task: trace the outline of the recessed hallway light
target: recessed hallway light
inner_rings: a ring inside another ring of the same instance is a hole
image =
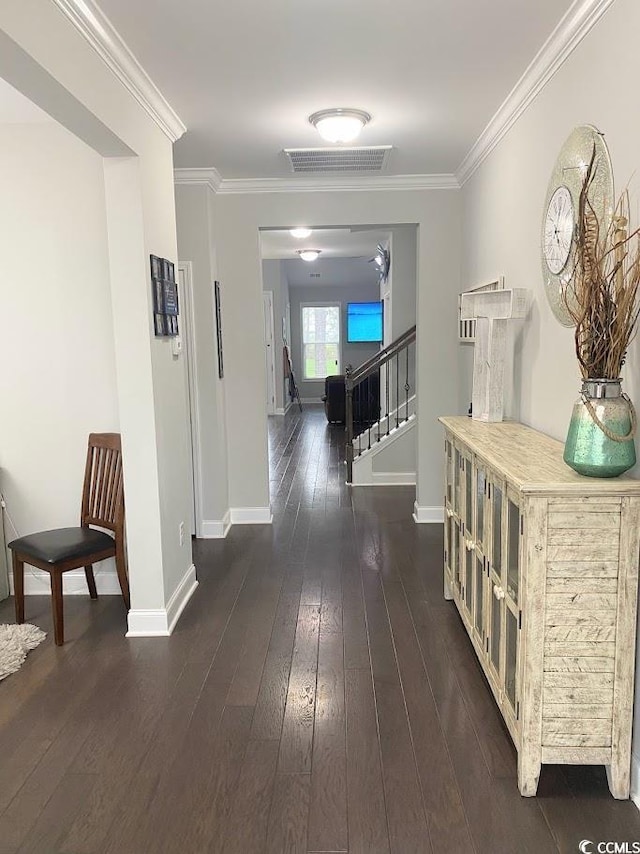
[[[316,112],[309,116],[309,120],[319,132],[323,139],[335,143],[348,143],[352,141],[358,136],[362,129],[371,119],[371,115],[364,111],[356,109],[332,108]]]
[[[320,254],[321,250],[313,249],[307,249],[303,250],[298,250],[298,253],[301,259],[307,262],[312,262],[316,260]]]

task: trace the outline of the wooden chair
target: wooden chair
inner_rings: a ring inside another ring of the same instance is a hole
[[[124,500],[120,435],[115,433],[89,435],[84,482],[80,526],[40,532],[21,537],[7,544],[13,553],[13,569],[16,617],[16,623],[24,623],[24,562],[50,573],[55,643],[62,646],[64,640],[62,577],[64,572],[84,566],[90,598],[98,599],[92,563],[115,556],[117,573],[127,611],[130,606],[130,600],[124,541]],[[113,532],[114,536],[94,529],[89,526],[96,526]]]

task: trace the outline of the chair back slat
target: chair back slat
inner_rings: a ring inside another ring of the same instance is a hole
[[[95,525],[118,533],[122,529],[124,516],[124,505],[121,448],[120,434],[106,433],[104,434],[91,434],[89,439],[84,481],[81,522],[83,526]]]
[[[106,497],[105,504],[105,513],[107,517],[111,518],[117,491],[116,486],[119,459],[112,453],[107,462],[105,482]]]

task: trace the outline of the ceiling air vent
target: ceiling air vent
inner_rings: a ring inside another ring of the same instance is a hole
[[[291,163],[293,172],[298,173],[330,173],[353,172],[381,172],[385,166],[392,146],[372,146],[368,147],[337,147],[294,149],[284,149]]]

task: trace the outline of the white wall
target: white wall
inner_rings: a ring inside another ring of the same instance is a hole
[[[632,195],[632,213],[638,226],[640,147],[640,115],[629,93],[640,73],[640,55],[637,49],[637,35],[640,30],[640,5],[634,0],[617,0],[565,63],[463,189],[463,242],[462,281],[464,287],[480,284],[504,272],[507,286],[526,287],[533,291],[532,314],[517,338],[513,385],[508,414],[563,441],[581,382],[573,348],[572,330],[561,327],[552,314],[544,295],[540,263],[540,229],[547,183],[555,160],[566,137],[577,124],[592,123],[605,133],[612,159],[617,192],[629,185]],[[624,388],[637,403],[640,399],[640,363],[637,342],[632,347],[624,373]],[[470,399],[471,352],[460,346],[461,381],[461,406]],[[640,796],[640,747],[638,743],[640,704],[637,698],[635,721],[636,738],[633,789]]]
[[[391,292],[392,304],[392,317],[391,340],[394,340],[416,323],[417,232],[414,225],[396,226],[391,231],[390,249],[391,253],[391,265],[388,280],[388,288]]]
[[[172,152],[171,141],[69,20],[48,0],[5,0],[0,11],[0,75],[92,145],[104,158],[106,212],[120,421],[123,443],[132,611],[130,618],[141,632],[166,620],[168,603],[191,573],[191,546],[189,538],[179,545],[178,524],[189,519],[189,470],[188,447],[183,415],[186,395],[183,366],[171,356],[170,342],[153,338],[149,260],[151,253],[177,261]]]
[[[381,448],[379,452],[373,457],[372,468],[374,473],[392,473],[396,475],[403,473],[415,475],[416,447],[416,429],[408,429],[406,433],[400,436],[396,440]]]
[[[195,417],[197,422],[198,448],[197,457],[200,461],[200,516],[196,521],[197,536],[221,535],[224,531],[225,518],[229,510],[226,441],[226,426],[224,416],[224,380],[219,378],[217,368],[217,346],[213,291],[213,284],[217,277],[211,233],[215,226],[210,205],[212,191],[205,185],[177,185],[175,189],[179,259],[181,263],[190,262],[192,270],[194,340],[197,398]],[[216,370],[202,371],[202,365],[213,365]]]
[[[347,366],[351,365],[354,369],[373,356],[379,351],[381,344],[360,342],[353,343],[347,342],[347,302],[373,302],[379,300],[379,285],[375,280],[367,285],[351,285],[347,282],[341,287],[320,285],[316,286],[290,287],[292,350],[292,361],[301,398],[320,403],[324,392],[324,380],[304,381],[303,374],[301,328],[301,307],[304,303],[327,302],[340,306],[341,340],[341,360],[340,369],[333,372],[344,374]]]
[[[102,158],[55,122],[26,125],[2,125],[0,133],[0,250],[4,270],[0,284],[3,324],[2,334],[3,352],[0,382],[3,416],[0,420],[0,486],[7,502],[7,539],[40,530],[78,525],[88,433],[118,431],[119,424]],[[104,593],[117,591],[117,581],[106,588],[102,583],[105,572],[114,572],[113,560],[96,567],[97,582]],[[45,594],[49,588],[49,575],[33,569],[40,583],[27,589]]]
[[[230,495],[231,507],[267,507],[269,503],[265,389],[262,377],[262,316],[259,229],[268,227],[287,228],[302,221],[312,227],[379,224],[417,224],[417,271],[419,290],[417,299],[418,347],[418,457],[417,502],[435,515],[442,506],[442,438],[437,415],[458,411],[456,324],[456,300],[459,289],[460,195],[457,191],[432,190],[428,191],[303,192],[295,193],[221,194],[215,197],[219,226],[217,237],[220,276],[225,288],[225,329],[230,331],[224,342],[228,368],[226,388]],[[424,376],[424,393],[419,393]]]
[[[380,284],[381,295],[388,303],[391,322],[385,329],[385,347],[390,344],[410,328],[416,324],[417,284],[417,232],[415,226],[405,225],[391,229],[389,245],[391,256],[391,264],[387,281]],[[408,357],[408,372],[409,396],[415,395],[416,383],[416,347],[412,344],[400,358],[400,401],[405,395],[404,386],[407,378],[406,361]],[[395,402],[396,373],[393,364],[389,370],[389,382],[391,398]]]

